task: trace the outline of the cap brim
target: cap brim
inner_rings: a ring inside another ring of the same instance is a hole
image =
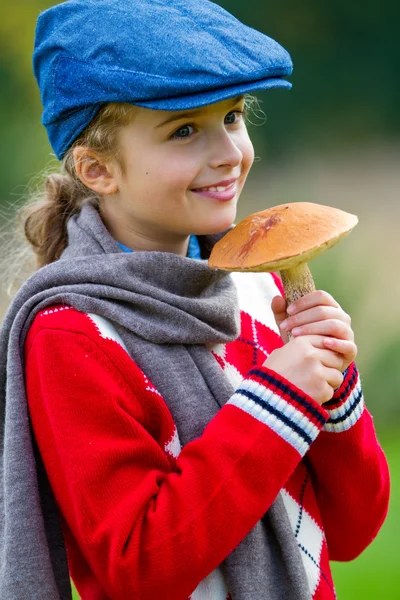
[[[178,111],[196,108],[215,103],[237,96],[259,90],[265,90],[275,88],[291,89],[292,85],[290,82],[278,77],[255,81],[247,82],[221,88],[207,90],[184,96],[156,99],[149,101],[135,101],[134,104],[143,107],[158,110]]]

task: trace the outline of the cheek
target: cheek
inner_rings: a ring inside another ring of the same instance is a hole
[[[170,152],[164,159],[156,164],[149,165],[148,171],[155,186],[162,185],[165,190],[177,191],[187,189],[198,173],[199,163],[194,159],[186,149],[186,153],[174,153]]]
[[[241,141],[240,148],[243,156],[242,163],[242,168],[243,172],[247,174],[253,164],[255,156],[254,149],[253,145],[249,136],[247,132]]]

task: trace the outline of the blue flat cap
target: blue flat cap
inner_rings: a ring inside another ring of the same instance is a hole
[[[207,0],[68,0],[41,13],[37,23],[33,61],[34,73],[39,86],[44,109],[42,121],[56,155],[59,160],[104,104],[108,102],[125,102],[153,109],[174,111],[196,108],[259,89],[279,87],[290,88],[291,84],[282,78],[292,73],[292,64],[289,54],[273,39],[245,25],[219,6]]]

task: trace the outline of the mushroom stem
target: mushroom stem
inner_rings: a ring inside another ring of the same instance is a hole
[[[304,262],[294,267],[280,271],[283,286],[288,306],[297,299],[316,290],[315,287],[313,278],[309,268],[306,262]]]

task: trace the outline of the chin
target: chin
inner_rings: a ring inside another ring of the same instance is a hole
[[[220,233],[227,230],[231,228],[234,223],[234,216],[232,217],[223,219],[219,218],[211,221],[209,223],[205,223],[201,225],[199,224],[192,233],[196,235],[210,235]]]
[[[236,204],[234,207],[230,207],[230,209],[225,211],[224,212],[214,216],[214,218],[211,218],[208,224],[208,234],[214,234],[219,233],[231,228],[234,223],[236,217],[237,209],[236,211]]]

